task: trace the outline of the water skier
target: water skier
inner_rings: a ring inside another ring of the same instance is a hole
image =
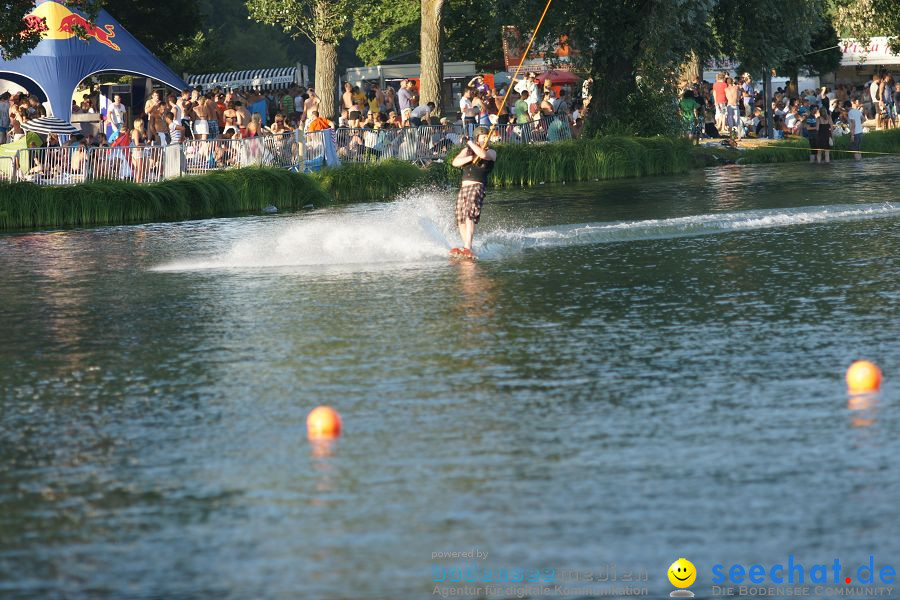
[[[466,144],[462,151],[453,159],[452,166],[462,169],[462,181],[457,200],[455,213],[460,235],[463,243],[463,248],[453,248],[451,254],[473,259],[472,244],[476,225],[479,221],[485,193],[487,178],[494,166],[496,159],[496,151],[488,147],[488,130],[482,126],[474,130],[474,139],[466,139]]]

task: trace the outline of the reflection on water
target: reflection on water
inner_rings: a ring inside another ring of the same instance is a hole
[[[878,394],[862,394],[860,395],[854,395],[849,397],[847,406],[849,410],[853,411],[851,422],[851,427],[868,427],[875,424],[877,416],[879,400]]]
[[[479,231],[476,263],[448,261],[447,249],[455,243],[451,192],[412,193],[402,201],[273,216],[0,236],[0,595],[4,598],[410,598],[431,596],[431,552],[476,547],[490,551],[496,567],[592,568],[615,563],[651,573],[648,587],[661,598],[671,590],[660,571],[681,555],[699,565],[769,563],[790,553],[810,565],[826,555],[850,564],[900,554],[894,531],[900,483],[897,400],[900,282],[896,162],[717,169],[685,176],[491,192]],[[861,356],[875,358],[887,376],[880,397],[846,397],[842,367]],[[320,403],[340,411],[346,428],[339,440],[312,443],[305,438],[305,415]]]

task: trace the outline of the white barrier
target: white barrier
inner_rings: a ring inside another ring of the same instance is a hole
[[[194,175],[224,169],[257,166],[287,168],[304,172],[317,171],[326,166],[334,167],[347,162],[376,162],[387,158],[422,163],[444,159],[452,147],[461,143],[464,132],[463,125],[410,127],[400,129],[376,128],[343,128],[304,133],[299,131],[240,139],[222,138],[211,140],[191,139],[167,146],[91,147],[82,145],[21,149],[15,157],[0,157],[0,181],[28,181],[41,185],[64,185],[96,180],[125,180],[140,183],[151,183],[186,175]],[[544,143],[570,139],[572,134],[566,119],[551,116],[523,124],[514,123],[498,125],[492,135],[493,141],[503,143]]]
[[[16,174],[15,159],[9,156],[0,157],[0,182],[12,182],[16,180]]]

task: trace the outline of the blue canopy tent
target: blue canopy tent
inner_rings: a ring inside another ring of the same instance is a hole
[[[14,82],[48,100],[52,115],[67,121],[71,119],[71,100],[76,87],[87,77],[102,72],[117,72],[148,77],[180,90],[187,87],[186,83],[152,54],[103,9],[94,24],[90,24],[81,12],[73,11],[55,0],[37,0],[34,11],[25,19],[36,24],[43,17],[46,21],[46,28],[36,48],[26,55],[14,60],[0,62],[0,78]],[[82,26],[87,33],[87,39],[81,39],[74,32],[74,26]]]

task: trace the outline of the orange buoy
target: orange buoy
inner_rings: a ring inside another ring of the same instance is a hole
[[[310,412],[307,418],[307,426],[309,439],[324,439],[337,437],[340,435],[342,422],[339,414],[333,408],[326,406],[318,406]]]
[[[880,387],[882,378],[882,373],[878,366],[871,362],[866,360],[860,360],[854,362],[848,369],[846,375],[846,380],[849,393],[854,394],[868,393],[878,391]]]

